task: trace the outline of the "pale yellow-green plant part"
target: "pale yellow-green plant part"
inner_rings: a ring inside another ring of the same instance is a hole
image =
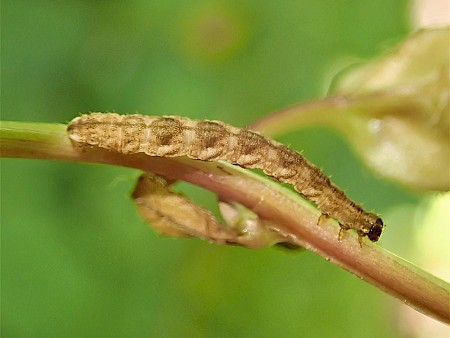
[[[252,128],[272,137],[310,125],[326,125],[338,130],[349,142],[355,151],[371,169],[383,176],[417,190],[434,191],[449,191],[449,27],[436,29],[425,29],[417,32],[389,53],[356,69],[350,69],[336,81],[335,89],[331,96],[322,100],[294,106],[272,114],[252,124]]]
[[[256,214],[239,204],[220,201],[219,207],[225,222],[221,224],[213,214],[191,201],[185,196],[171,190],[169,182],[161,177],[150,173],[143,173],[139,178],[132,194],[133,199],[142,218],[155,230],[161,235],[177,237],[197,237],[215,244],[228,244],[239,245],[254,249],[290,241],[288,239],[280,235],[276,228],[258,218]],[[289,247],[295,247],[296,243],[289,242]]]

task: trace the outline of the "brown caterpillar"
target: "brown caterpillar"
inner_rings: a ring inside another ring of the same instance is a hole
[[[323,215],[318,219],[332,217],[340,223],[339,240],[347,229],[355,229],[361,241],[365,235],[373,242],[378,241],[383,229],[383,222],[376,214],[366,212],[359,206],[346,197],[344,193],[338,188],[316,167],[298,153],[275,141],[269,139],[256,132],[231,126],[220,121],[194,120],[182,117],[168,116],[121,115],[114,113],[93,113],[82,115],[72,120],[68,125],[69,138],[77,144],[96,146],[116,151],[124,154],[137,153],[144,153],[150,156],[167,157],[186,156],[193,159],[208,161],[223,160],[245,168],[260,168],[266,174],[282,182],[291,184],[302,196],[315,203]]]

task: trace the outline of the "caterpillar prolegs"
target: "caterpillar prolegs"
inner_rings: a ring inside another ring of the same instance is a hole
[[[68,135],[72,141],[82,146],[97,146],[125,154],[136,153],[144,153],[150,156],[167,157],[186,156],[193,159],[208,161],[222,160],[246,168],[258,168],[263,170],[265,174],[285,183],[291,184],[302,196],[316,204],[322,213],[321,217],[337,219],[341,228],[339,239],[347,229],[353,229],[359,234],[360,242],[365,235],[374,243],[378,240],[383,230],[383,222],[377,215],[364,211],[360,206],[353,202],[316,167],[295,151],[254,131],[233,127],[220,121],[196,120],[180,117],[168,116],[121,115],[114,113],[93,113],[82,115],[72,120],[68,125]]]

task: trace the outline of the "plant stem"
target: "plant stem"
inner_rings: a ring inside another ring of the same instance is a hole
[[[182,158],[161,158],[138,154],[126,155],[94,147],[78,149],[73,146],[67,137],[65,124],[53,124],[13,122],[0,122],[0,143],[1,157],[40,159],[98,163],[124,166],[156,173],[173,179],[187,181],[214,192],[224,201],[235,201],[251,209],[261,217],[277,224],[282,232],[289,235],[295,242],[331,261],[423,313],[446,323],[450,323],[449,302],[449,284],[370,242],[366,240],[360,248],[355,232],[349,231],[339,243],[337,239],[339,227],[334,220],[323,221],[318,227],[317,222],[320,212],[295,193],[263,177],[224,162],[205,162]]]

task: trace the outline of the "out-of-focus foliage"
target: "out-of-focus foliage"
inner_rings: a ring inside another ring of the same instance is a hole
[[[122,168],[39,161],[2,159],[1,216],[2,238],[2,337],[36,337],[125,336],[129,337],[168,336],[285,336],[385,337],[396,332],[395,317],[384,294],[335,266],[308,252],[296,255],[273,249],[256,251],[230,247],[220,247],[194,240],[160,238],[141,221],[128,195],[138,174]],[[8,1],[2,1],[2,120],[68,121],[79,112],[108,111],[185,115],[194,118],[220,119],[239,126],[244,126],[270,112],[291,104],[319,97],[326,71],[337,59],[348,55],[370,58],[407,36],[407,1],[367,1],[351,2],[319,1],[132,1]],[[324,169],[350,196],[370,209],[381,211],[389,220],[390,210],[402,201],[412,208],[418,203],[416,197],[373,177],[359,165],[342,140],[324,129],[310,129],[283,139]],[[380,245],[407,244],[410,228],[388,229]],[[181,184],[200,203],[210,209],[217,207],[213,195]]]

